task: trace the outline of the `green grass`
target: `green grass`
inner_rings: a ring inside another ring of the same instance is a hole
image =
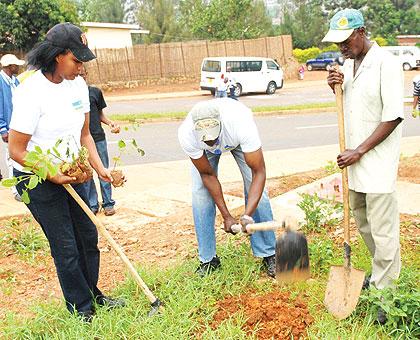
[[[11,254],[16,254],[23,260],[33,263],[37,260],[37,255],[44,254],[48,251],[48,242],[44,235],[39,227],[35,226],[30,218],[24,218],[23,220],[17,219],[12,219],[4,224],[0,229],[0,256],[7,256]]]
[[[333,102],[328,102],[324,103],[319,103],[297,104],[293,105],[273,106],[263,106],[251,108],[253,112],[277,112],[295,110],[319,109],[335,107],[337,103]]]
[[[9,312],[0,324],[0,338],[7,339],[193,339],[199,336],[203,339],[251,339],[256,337],[246,335],[241,327],[245,322],[245,316],[240,311],[222,322],[216,330],[211,327],[217,301],[228,295],[236,295],[252,290],[264,292],[274,289],[288,289],[293,296],[305,294],[310,311],[315,320],[308,330],[308,339],[415,339],[420,334],[413,324],[389,324],[384,327],[374,324],[376,309],[374,297],[375,293],[363,294],[358,308],[348,319],[341,321],[336,320],[326,312],[323,301],[329,268],[333,264],[342,264],[343,250],[332,242],[324,232],[313,235],[309,241],[310,248],[312,280],[284,287],[279,286],[273,281],[260,279],[260,262],[251,255],[248,242],[237,243],[233,242],[242,236],[237,236],[218,246],[218,252],[222,262],[222,269],[202,279],[193,274],[198,262],[194,259],[181,262],[167,269],[156,267],[138,268],[141,276],[153,291],[165,304],[165,311],[151,318],[146,316],[149,309],[149,303],[131,278],[127,278],[110,295],[124,297],[127,302],[127,307],[111,311],[99,309],[91,325],[84,324],[65,310],[63,303],[54,301],[34,303],[32,309],[35,314],[33,318],[26,319]],[[418,282],[420,282],[419,259],[416,250],[411,247],[403,247],[403,269],[398,290],[399,296],[408,300],[418,292]],[[352,246],[353,255],[352,262],[355,267],[369,272],[370,262],[367,249],[360,238]]]
[[[179,112],[155,113],[135,113],[117,114],[113,114],[109,115],[110,119],[118,121],[124,121],[133,122],[138,120],[169,119],[182,119],[187,116],[188,112],[184,111]],[[287,111],[301,110],[314,109],[321,109],[326,108],[335,107],[335,102],[328,102],[326,103],[315,103],[294,105],[278,106],[261,106],[252,108],[253,113],[287,113]]]

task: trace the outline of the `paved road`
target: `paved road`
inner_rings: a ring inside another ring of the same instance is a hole
[[[333,102],[335,98],[327,84],[321,80],[301,87],[296,87],[297,83],[292,87],[280,89],[273,95],[259,94],[245,95],[240,97],[240,101],[249,107],[266,106],[277,106],[329,102]],[[175,112],[185,111],[189,111],[194,104],[200,101],[205,100],[212,99],[211,94],[186,98],[185,97],[179,98],[153,99],[128,101],[108,102],[108,108],[104,111],[109,114],[120,113],[120,114],[135,113]],[[411,81],[405,81],[405,96],[412,96],[412,86]]]
[[[273,95],[260,94],[246,95],[240,97],[240,101],[249,107],[264,106],[292,105],[309,103],[334,102],[334,96],[327,85],[320,85],[320,86],[308,88],[302,95],[302,89],[298,88],[280,89]],[[104,111],[109,114],[119,113],[121,114],[147,112],[145,113],[166,112],[172,112],[189,111],[194,104],[200,101],[205,100],[212,99],[211,94],[186,98],[151,99],[145,100],[124,101],[114,102],[108,102],[108,108]]]
[[[256,117],[256,122],[258,126],[263,144],[264,150],[277,150],[333,144],[338,142],[338,131],[336,113],[321,113],[323,114],[276,116]],[[128,141],[132,138],[136,139],[138,143],[145,151],[146,155],[142,157],[137,156],[134,152],[122,155],[123,164],[127,165],[149,163],[184,159],[187,158],[180,148],[177,137],[177,129],[181,122],[167,122],[163,123],[155,123],[143,124],[135,131],[131,129],[118,135],[111,134],[107,130],[107,138],[109,145],[110,159],[118,154],[117,140],[121,138]],[[406,116],[403,129],[403,136],[420,136],[420,120],[412,118],[409,107],[406,107]],[[0,148],[0,168],[4,174],[5,169],[3,148]]]
[[[324,114],[257,117],[256,122],[258,126],[263,144],[264,150],[276,150],[325,145],[338,143],[338,131],[336,113],[325,113]],[[119,137],[128,140],[134,137],[147,154],[143,157],[138,157],[132,153],[127,155],[121,156],[125,165],[185,159],[187,157],[180,148],[177,138],[177,129],[181,122],[170,122],[168,123],[154,123],[141,125],[137,131],[124,132],[119,136],[108,134],[109,150],[111,157],[116,155],[118,151],[116,143]],[[406,108],[406,118],[404,123],[403,132],[403,137],[414,136],[420,136],[420,120],[411,117],[409,108]]]

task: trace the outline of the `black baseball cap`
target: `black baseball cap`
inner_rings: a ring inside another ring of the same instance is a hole
[[[88,47],[87,40],[85,35],[80,28],[70,23],[60,23],[51,28],[47,33],[46,40],[50,42],[54,46],[70,50],[77,59],[82,62],[87,62],[96,58],[92,51]]]

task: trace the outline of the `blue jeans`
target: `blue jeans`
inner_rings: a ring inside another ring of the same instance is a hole
[[[195,229],[198,245],[199,258],[201,262],[209,262],[216,254],[215,224],[216,208],[214,200],[204,185],[197,169],[193,165],[192,170],[192,204]],[[251,246],[254,256],[261,257],[271,256],[275,254],[275,233],[272,231],[261,231],[253,233],[250,237]],[[248,192],[252,179],[252,171],[246,163],[240,146],[231,151],[231,152],[238,165],[242,175],[244,184],[245,204],[247,204]],[[256,223],[274,220],[267,192],[265,189],[256,210],[252,217]],[[205,152],[211,166],[217,174],[220,156],[209,152]]]
[[[235,86],[234,88],[233,86],[229,88],[229,96],[231,99],[238,100],[235,94]]]
[[[99,179],[102,199],[102,206],[104,209],[115,205],[115,202],[112,198],[112,190],[111,183]],[[85,184],[88,195],[89,202],[89,206],[92,211],[98,211],[99,207],[98,196],[95,184],[93,179]],[[109,168],[109,161],[107,148],[107,144],[106,140],[95,142],[97,150],[99,156],[105,168]]]
[[[217,90],[216,91],[215,97],[218,98],[223,98],[227,97],[227,93],[226,89],[225,91],[221,91]]]
[[[98,247],[98,235],[96,227],[75,200],[70,196],[62,185],[55,184],[47,180],[39,185],[34,189],[29,191],[30,202],[27,206],[34,218],[40,225],[48,240],[60,284],[66,303],[67,309],[71,312],[84,312],[93,310],[93,298],[103,295],[97,287],[99,273],[100,255]],[[84,184],[72,185],[81,198],[87,203],[87,196]],[[20,195],[25,187],[25,182],[20,182],[16,187]],[[20,176],[25,174],[14,169],[14,176]]]

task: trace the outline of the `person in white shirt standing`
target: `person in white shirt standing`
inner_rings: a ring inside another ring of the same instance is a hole
[[[223,98],[227,97],[228,81],[228,79],[222,74],[217,85],[217,87],[215,97],[218,98]]]
[[[231,215],[226,205],[218,177],[218,163],[223,152],[230,152],[238,165],[244,181],[245,201],[246,207],[239,222],[244,226],[250,223],[274,220],[267,192],[264,188],[266,177],[266,172],[261,143],[251,110],[241,103],[227,98],[221,98],[197,103],[192,109],[178,131],[178,138],[182,148],[192,161],[192,206],[200,262],[197,272],[201,277],[220,267],[220,260],[216,254],[215,225],[216,205],[223,218],[225,232],[232,233],[231,226],[238,223]],[[255,256],[263,258],[263,263],[269,276],[275,277],[275,235],[273,231],[255,232],[250,237],[252,251]]]
[[[9,170],[9,177],[13,177],[13,168],[8,151],[8,140],[9,126],[12,114],[13,107],[12,102],[12,98],[16,88],[20,84],[16,76],[19,70],[19,66],[23,65],[26,61],[18,59],[14,54],[6,54],[1,57],[0,62],[2,69],[0,72],[0,133],[5,146],[6,163]],[[17,201],[21,201],[21,198],[15,187],[12,187],[12,193]]]
[[[17,88],[14,98],[14,105],[9,136],[9,149],[16,177],[25,175],[25,156],[31,151],[38,147],[44,151],[51,150],[59,139],[68,141],[68,144],[62,143],[57,148],[65,161],[71,161],[73,155],[77,155],[82,144],[89,151],[89,162],[100,178],[109,182],[113,181],[109,170],[104,167],[97,152],[94,141],[89,130],[89,92],[85,81],[79,75],[84,63],[96,58],[88,47],[86,37],[79,28],[69,23],[55,25],[49,30],[44,41],[35,46],[28,54],[28,62],[39,70]],[[59,172],[54,176],[48,175],[47,180],[39,184],[29,192],[30,201],[27,206],[47,237],[56,268],[58,277],[68,310],[79,315],[85,321],[91,322],[95,309],[95,303],[99,306],[116,307],[124,305],[123,301],[104,296],[97,286],[99,274],[100,254],[98,247],[98,234],[94,224],[61,184],[71,184],[84,201],[88,204],[87,194],[83,182],[89,180],[87,174],[80,181],[75,177],[69,177]],[[19,182],[16,189],[21,193],[27,183]]]
[[[359,230],[373,258],[371,276],[366,278],[363,288],[368,288],[370,284],[378,289],[393,286],[400,273],[401,266],[399,232],[399,214],[395,189],[400,152],[401,124],[404,118],[403,97],[403,75],[398,60],[391,54],[368,39],[363,17],[360,11],[353,9],[345,9],[336,13],[330,22],[330,29],[322,41],[337,43],[345,59],[342,73],[333,69],[329,72],[328,83],[333,90],[335,84],[342,84],[344,96],[344,108],[347,149],[336,158],[339,168],[348,167],[350,204]],[[378,308],[378,321],[382,324],[386,322],[386,315],[383,309]]]

